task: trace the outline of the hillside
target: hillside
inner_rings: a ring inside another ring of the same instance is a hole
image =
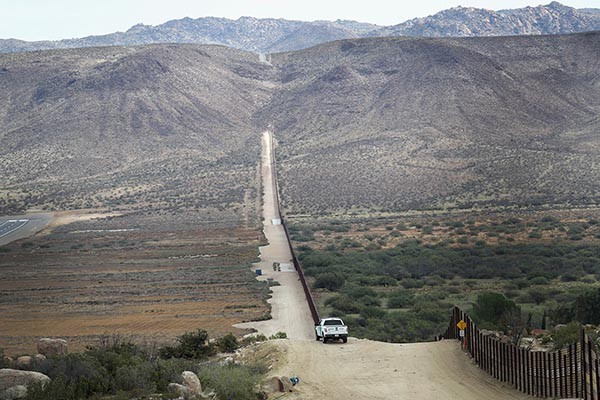
[[[2,125],[0,132],[0,189],[8,189],[11,195],[0,200],[0,213],[9,213],[32,206],[55,209],[110,207],[131,210],[193,210],[228,206],[225,218],[240,218],[242,205],[250,206],[257,199],[256,160],[259,154],[259,135],[249,123],[255,110],[265,105],[271,95],[272,83],[267,81],[270,71],[252,54],[217,46],[155,45],[144,47],[120,47],[54,51],[0,55],[0,118]]]
[[[437,37],[561,34],[600,30],[600,14],[598,9],[577,9],[554,2],[547,5],[509,10],[494,11],[485,9],[458,7],[442,11],[431,16],[413,19],[393,26],[383,27],[372,24],[345,20],[308,22],[281,19],[242,17],[236,20],[212,17],[172,20],[156,26],[138,24],[126,31],[88,37],[55,41],[28,42],[14,39],[0,39],[0,52],[14,52],[55,49],[105,46],[138,45],[157,43],[177,43],[218,44],[249,51],[263,53],[298,50],[334,40],[379,36],[414,36]]]
[[[280,144],[278,151],[284,207],[290,212],[316,214],[337,210],[361,209],[402,210],[413,208],[461,208],[524,205],[588,204],[600,201],[599,163],[600,145],[598,113],[600,109],[600,76],[596,67],[600,62],[600,33],[560,36],[449,39],[385,38],[334,42],[298,52],[280,54],[273,57],[273,63],[280,69],[282,90],[277,91],[269,105],[258,114],[257,121],[272,121]]]
[[[210,211],[215,219],[257,224],[259,133],[272,124],[278,144],[277,152],[283,201],[288,213],[326,213],[356,209],[392,211],[411,209],[549,205],[566,206],[591,204],[599,202],[600,112],[600,33],[556,36],[443,39],[409,38],[376,38],[336,41],[301,51],[273,55],[271,65],[259,62],[257,55],[219,46],[173,45],[82,49],[0,55],[0,118],[3,122],[0,137],[1,214],[10,214],[30,208],[62,209],[103,208],[141,213],[152,211],[173,213]]]

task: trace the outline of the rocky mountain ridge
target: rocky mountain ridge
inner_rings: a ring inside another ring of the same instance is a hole
[[[571,33],[600,30],[600,9],[576,9],[555,2],[546,5],[510,10],[493,11],[484,9],[457,7],[423,18],[418,18],[396,25],[387,27],[347,20],[306,22],[281,19],[242,17],[236,20],[212,17],[194,19],[190,18],[169,21],[157,26],[137,24],[125,32],[56,41],[46,41],[30,42],[13,39],[0,40],[0,52],[15,52],[56,49],[107,46],[140,45],[156,43],[174,43],[219,44],[243,50],[261,53],[271,53],[298,50],[334,40],[379,36],[418,36],[433,37],[480,36],[537,35]]]

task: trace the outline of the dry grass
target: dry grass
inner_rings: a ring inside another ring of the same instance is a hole
[[[255,280],[248,266],[257,256],[257,247],[261,238],[257,230],[242,228],[217,228],[208,230],[183,222],[177,227],[171,225],[164,231],[155,231],[153,221],[146,219],[146,226],[138,225],[142,220],[125,216],[106,220],[91,220],[55,227],[52,233],[13,243],[5,247],[0,255],[0,347],[12,354],[34,350],[36,338],[49,336],[67,338],[75,348],[92,343],[101,335],[109,333],[127,334],[144,341],[165,342],[184,332],[201,328],[213,335],[242,332],[232,328],[232,324],[262,317],[268,310],[264,301],[268,288]],[[124,231],[115,228],[132,225],[138,230]]]

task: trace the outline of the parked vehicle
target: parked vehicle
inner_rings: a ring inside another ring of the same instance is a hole
[[[322,339],[325,344],[329,339],[337,340],[341,339],[345,343],[347,342],[348,334],[348,327],[344,323],[342,319],[338,318],[325,318],[320,320],[319,324],[315,325],[316,335],[316,341]]]

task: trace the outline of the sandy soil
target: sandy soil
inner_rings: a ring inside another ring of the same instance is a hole
[[[281,225],[273,225],[273,219],[280,219],[277,204],[278,200],[272,165],[271,137],[269,132],[264,132],[262,138],[262,171],[264,192],[263,203],[263,220],[264,232],[269,244],[259,248],[261,261],[253,265],[253,269],[261,269],[263,274],[257,279],[264,280],[272,278],[282,285],[271,287],[273,292],[272,297],[269,301],[272,307],[272,319],[264,321],[239,324],[234,326],[241,328],[253,328],[268,336],[280,331],[286,333],[289,338],[310,340],[314,337],[313,333],[314,325],[302,287],[297,272],[291,267],[292,257],[287,242],[284,230]],[[274,261],[283,264],[281,271],[273,271],[273,265]]]
[[[528,399],[532,398],[515,390],[509,385],[497,381],[478,368],[461,349],[456,341],[445,341],[432,343],[392,344],[350,338],[348,344],[284,340],[276,342],[282,355],[279,364],[275,366],[272,375],[298,376],[301,380],[294,392],[285,397],[291,399],[326,399],[330,400],[365,399],[396,399],[425,400],[437,399],[452,400],[497,400]]]

